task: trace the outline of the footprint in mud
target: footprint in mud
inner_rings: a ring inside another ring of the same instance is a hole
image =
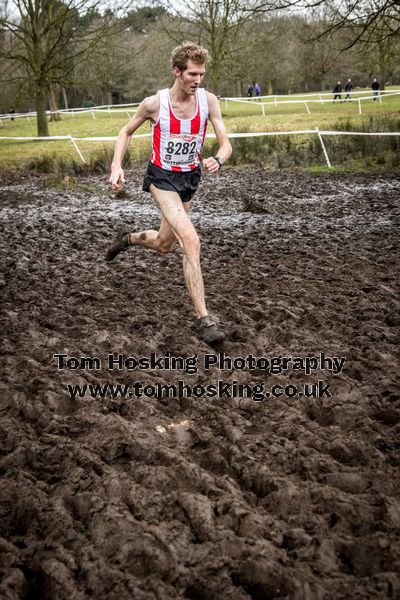
[[[357,577],[365,577],[382,572],[388,572],[394,570],[394,558],[391,549],[390,542],[387,536],[380,532],[371,536],[366,536],[358,538],[357,542],[347,542],[338,541],[336,545],[336,550],[338,559],[341,566],[341,570]]]
[[[75,402],[66,395],[65,396],[55,393],[49,390],[46,394],[46,403],[49,409],[56,414],[63,416],[67,416],[74,413],[78,408]]]
[[[257,322],[262,321],[266,321],[267,316],[266,315],[265,311],[257,310],[252,310],[250,313],[251,318],[255,321]]]
[[[210,500],[205,496],[188,492],[180,493],[179,499],[179,503],[189,521],[193,533],[197,542],[205,542],[211,540],[215,537],[214,516],[212,504]]]
[[[294,576],[291,569],[276,565],[273,561],[266,558],[262,558],[258,560],[249,559],[242,564],[240,570],[235,571],[231,574],[231,578],[234,585],[242,587],[249,595],[254,600],[281,598],[295,598],[301,600],[318,600],[322,597],[317,586],[312,586],[306,581],[302,581]]]

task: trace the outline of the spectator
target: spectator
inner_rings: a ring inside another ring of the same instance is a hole
[[[373,93],[373,100],[375,103],[380,94],[380,85],[376,78],[374,78],[371,86]]]
[[[261,88],[259,84],[257,83],[255,83],[255,96],[261,96]]]
[[[252,84],[249,84],[247,90],[247,95],[248,97],[252,97],[253,95],[254,89]]]
[[[346,95],[345,100],[347,100],[351,101],[352,99],[351,92],[353,88],[350,77],[345,84],[345,89]]]
[[[337,84],[332,91],[333,95],[334,94],[333,101],[334,103],[336,99],[342,100],[341,94],[342,90],[341,82],[339,81],[338,80]]]

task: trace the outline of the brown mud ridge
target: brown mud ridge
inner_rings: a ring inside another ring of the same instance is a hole
[[[262,362],[253,369],[204,369],[204,356],[213,352],[198,340],[192,327],[193,315],[182,277],[180,248],[165,256],[134,248],[107,265],[103,255],[120,221],[138,229],[158,227],[158,214],[149,196],[140,191],[140,175],[128,174],[128,192],[118,200],[110,193],[104,179],[89,179],[95,192],[50,190],[34,179],[1,186],[1,268],[3,353],[0,440],[0,550],[2,599],[217,600],[400,598],[399,404],[397,351],[399,342],[398,241],[400,181],[394,176],[268,174],[254,169],[245,171],[226,170],[213,179],[206,176],[192,210],[202,241],[202,261],[209,308],[228,335],[222,350],[231,357],[347,357],[341,373],[318,369],[307,375],[300,369],[272,375]],[[270,397],[261,402],[239,397],[196,398],[176,397],[70,398],[66,385],[115,383],[172,384],[180,379],[192,387],[217,381],[297,387],[320,380],[330,387],[331,397]],[[197,373],[189,374],[180,369],[110,370],[106,358],[112,353],[133,357],[197,356]],[[100,369],[58,369],[53,354],[101,359]]]

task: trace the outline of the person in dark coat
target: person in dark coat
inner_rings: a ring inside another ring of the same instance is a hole
[[[376,78],[374,78],[371,86],[373,93],[373,100],[375,103],[380,94],[380,85]]]
[[[345,84],[345,89],[346,95],[345,100],[347,100],[351,101],[352,99],[351,92],[353,88],[350,77]]]
[[[342,95],[341,97],[342,88],[340,80],[339,82],[338,80],[337,84],[332,91],[333,95],[334,94],[333,101],[334,103],[336,99],[342,100]]]

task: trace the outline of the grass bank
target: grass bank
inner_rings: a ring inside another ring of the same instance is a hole
[[[358,102],[326,103],[309,104],[310,115],[301,104],[274,105],[272,101],[265,105],[265,117],[261,113],[259,104],[241,104],[222,101],[221,106],[228,132],[282,132],[311,129],[365,132],[400,131],[400,95],[385,97],[382,102],[363,101],[361,115],[358,109]],[[87,172],[108,172],[114,145],[114,141],[90,141],[78,140],[77,144],[85,160],[84,165],[71,141],[29,141],[11,140],[12,137],[36,136],[36,124],[33,118],[28,119],[5,120],[0,130],[0,135],[10,139],[0,139],[0,171],[31,170],[43,173],[54,173],[62,177]],[[278,135],[270,137],[240,138],[231,140],[234,150],[231,165],[256,164],[270,169],[295,167],[314,168],[323,167],[326,163],[318,135]],[[358,169],[391,169],[399,167],[400,154],[399,150],[400,136],[383,138],[375,137],[338,136],[323,138],[332,166]],[[62,121],[49,124],[51,136],[71,135],[76,138],[115,136],[128,119],[130,112],[117,113],[100,112],[63,115]],[[147,161],[150,153],[150,138],[134,138],[126,157],[126,164]],[[206,140],[205,154],[216,150],[214,141]],[[144,124],[136,133],[150,133],[149,124]]]

